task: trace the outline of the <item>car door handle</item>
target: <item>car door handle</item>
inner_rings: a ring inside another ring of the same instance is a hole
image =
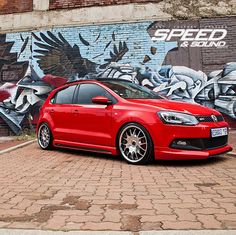
[[[78,114],[79,112],[79,110],[73,110],[74,115],[75,114]]]
[[[54,109],[50,109],[49,112],[52,113],[54,112]]]

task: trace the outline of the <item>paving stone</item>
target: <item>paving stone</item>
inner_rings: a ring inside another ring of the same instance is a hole
[[[120,231],[124,230],[135,232],[142,230],[159,230],[186,229],[190,230],[209,229],[236,229],[235,184],[236,186],[235,172],[236,158],[226,156],[219,159],[213,159],[185,164],[170,162],[166,163],[158,162],[143,166],[130,165],[116,157],[65,150],[61,151],[43,151],[35,144],[31,145],[10,153],[1,155],[0,162],[0,227],[38,229],[79,230]]]
[[[108,222],[97,223],[91,222],[86,222],[81,228],[81,229],[86,230],[96,230],[94,231],[99,230],[97,231],[102,230],[107,230],[116,231],[121,229],[121,225],[120,223]]]
[[[177,229],[175,230],[184,229],[182,230],[191,229],[201,229],[203,228],[200,222],[181,221],[163,221],[162,224],[163,222],[162,228],[165,229]]]
[[[198,216],[197,214],[197,219],[202,223],[204,228],[207,229],[220,229],[222,227],[222,223],[215,219],[216,218],[212,215],[203,215],[199,214]]]

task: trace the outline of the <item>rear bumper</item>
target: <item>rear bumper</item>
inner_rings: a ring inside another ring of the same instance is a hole
[[[163,148],[155,147],[155,151],[154,149],[155,155],[155,159],[158,160],[188,160],[201,159],[205,159],[213,156],[218,155],[224,154],[232,150],[232,147],[228,145],[222,147],[214,149],[201,151],[186,150],[182,150],[169,148]]]

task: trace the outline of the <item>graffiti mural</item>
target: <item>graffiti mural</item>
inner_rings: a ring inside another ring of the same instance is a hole
[[[171,99],[176,100],[184,101],[192,103],[198,103],[205,106],[216,109],[226,115],[236,120],[236,62],[232,62],[225,65],[223,70],[211,72],[208,76],[201,71],[196,71],[192,69],[182,66],[163,66],[161,70],[157,73],[147,72],[142,81],[141,80],[141,84],[148,87],[153,90],[162,94]]]
[[[218,110],[230,119],[232,126],[236,123],[236,62],[225,60],[216,70],[206,73],[203,68],[196,70],[196,67],[192,68],[187,64],[167,63],[172,60],[173,54],[183,53],[179,46],[178,40],[160,41],[151,40],[160,22],[144,22],[142,23],[124,24],[60,28],[38,32],[13,33],[0,36],[0,117],[15,134],[19,134],[25,125],[36,124],[40,107],[51,90],[67,82],[82,79],[113,78],[125,79],[143,85],[172,99],[201,104]],[[188,48],[199,56],[198,50],[204,50],[201,48]]]

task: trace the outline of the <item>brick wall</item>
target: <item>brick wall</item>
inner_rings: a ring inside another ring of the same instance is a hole
[[[236,17],[224,17],[220,18],[209,18],[207,19],[175,21],[175,20],[161,22],[157,21],[149,30],[149,32],[152,36],[156,28],[167,28],[171,29],[176,28],[202,28],[200,29],[209,28],[222,28],[226,29],[228,33],[224,40],[227,44],[227,46],[222,48],[208,47],[195,47],[193,48],[189,47],[185,48],[183,47],[179,47],[175,50],[168,53],[165,59],[165,64],[169,64],[177,66],[186,66],[196,70],[202,70],[207,74],[215,70],[218,70],[223,68],[225,64],[236,60],[236,45],[235,41],[236,35]],[[182,43],[178,41],[178,44]]]
[[[14,105],[15,99],[19,99],[18,106],[15,112],[24,113],[26,108],[34,118],[33,123],[37,123],[38,111],[39,107],[50,90],[48,87],[59,86],[63,80],[61,76],[65,77],[71,80],[78,77],[95,78],[102,75],[114,78],[123,77],[130,80],[136,72],[140,83],[152,89],[164,91],[171,98],[192,102],[198,94],[203,105],[217,109],[227,116],[231,127],[236,127],[236,117],[235,106],[236,88],[234,74],[236,70],[236,17],[230,17],[179,21],[175,20],[167,21],[147,21],[132,23],[124,23],[98,24],[79,26],[73,26],[60,28],[54,27],[39,31],[11,33],[0,35],[0,102],[6,99],[6,90]],[[156,42],[151,40],[157,29],[190,28],[203,29],[211,26],[227,28],[228,33],[224,40],[228,43],[224,48],[210,47],[180,47],[181,41],[176,37],[171,40]],[[32,80],[26,79],[18,91],[31,89],[33,93],[27,93],[23,96],[14,98],[14,86],[6,83],[15,83],[24,77],[28,65],[33,65]],[[231,78],[223,77],[218,85],[218,80],[207,75],[212,71],[220,70],[229,62],[234,62],[231,66]],[[8,123],[9,127],[0,117],[0,136],[8,134],[14,126]],[[106,68],[108,62],[116,61],[126,66]],[[22,126],[20,120],[15,117],[14,112],[11,121]],[[186,86],[185,92],[181,91],[184,81]],[[213,96],[213,87],[215,91],[217,96]],[[38,103],[31,105],[34,99]],[[169,92],[169,90],[173,85],[173,91]],[[40,93],[36,92],[40,86]],[[173,69],[175,74],[170,73]],[[203,89],[205,93],[200,93]],[[31,106],[27,106],[29,102]]]
[[[50,9],[60,9],[73,8],[82,7],[97,6],[114,5],[119,4],[138,3],[148,3],[152,2],[157,3],[163,1],[161,0],[155,0],[151,1],[145,0],[50,0]]]
[[[217,18],[213,20],[211,19],[201,19],[200,22],[200,27],[203,28],[209,26],[215,27],[219,27],[219,29],[223,25],[227,31],[227,37],[223,40],[227,42],[227,47],[225,48],[213,50],[212,48],[202,48],[201,52],[202,54],[202,66],[203,64],[202,70],[208,73],[214,70],[221,69],[225,63],[231,62],[236,60],[236,44],[235,40],[236,36],[236,17],[226,17],[224,18]]]
[[[9,127],[2,119],[0,116],[0,136],[5,136],[14,135],[14,134]]]
[[[0,0],[0,14],[4,14],[17,13],[31,11],[33,10],[33,0],[9,0]]]

